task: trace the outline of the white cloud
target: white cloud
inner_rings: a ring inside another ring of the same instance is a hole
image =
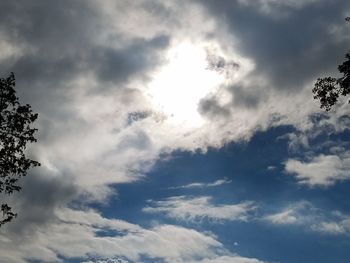
[[[270,221],[275,224],[293,224],[298,222],[298,219],[296,215],[294,215],[294,210],[292,209],[288,209],[283,211],[272,215],[266,216],[265,220],[266,219]]]
[[[304,162],[297,160],[293,159],[289,159],[285,164],[285,169],[287,173],[294,174],[299,183],[307,185],[313,187],[318,186],[322,186],[326,187],[335,184],[336,182],[345,180],[350,178],[349,167],[350,169],[350,159],[349,154],[350,153],[346,152],[341,155],[321,155],[314,157],[308,162]]]
[[[206,259],[199,261],[194,261],[190,263],[262,263],[264,262],[253,258],[249,258],[237,256],[222,256],[212,259]]]
[[[274,17],[280,17],[286,14],[287,11],[291,11],[300,9],[308,5],[310,5],[316,3],[323,2],[323,0],[322,1],[316,0],[286,0],[282,1],[276,0],[239,0],[238,2],[242,5],[250,6],[251,7],[256,8],[261,12],[266,14],[271,15]]]
[[[175,263],[196,262],[203,259],[214,259],[226,255],[222,244],[213,236],[201,233],[195,230],[172,225],[158,225],[148,229],[120,220],[103,218],[100,214],[92,210],[80,211],[64,208],[66,209],[56,211],[56,217],[48,224],[39,226],[34,232],[23,232],[20,238],[5,231],[7,238],[3,235],[0,239],[0,250],[3,262],[26,262],[30,259],[48,262],[60,262],[59,257],[74,258],[84,258],[89,262],[118,262],[122,259],[127,261],[120,262],[139,262],[142,256],[152,259],[161,259],[168,263]],[[102,231],[105,235],[98,235]]]
[[[220,179],[215,181],[211,183],[191,183],[186,185],[171,187],[167,188],[169,189],[184,189],[201,188],[214,187],[222,185],[231,183],[233,181],[226,179],[228,178],[223,178],[225,179]]]
[[[264,262],[253,258],[241,257],[237,255],[233,255],[231,256],[222,256],[216,257],[209,259],[199,260],[189,261],[189,263],[262,263]],[[87,261],[82,263],[126,263],[130,262],[122,259],[105,259],[107,260]]]
[[[105,259],[100,260],[92,261],[91,260],[82,262],[83,263],[129,263],[129,261],[123,259],[117,258],[110,258],[112,259],[107,259],[103,260]]]
[[[346,215],[338,211],[330,211],[319,209],[315,207],[310,203],[305,201],[303,201],[291,205],[285,208],[281,211],[274,214],[267,215],[263,219],[273,224],[280,225],[298,225],[310,231],[317,232],[321,234],[336,235],[350,235],[350,215]]]
[[[253,202],[249,201],[242,202],[237,204],[213,204],[211,201],[211,197],[206,196],[202,197],[197,197],[191,198],[183,196],[177,196],[175,197],[170,197],[163,201],[152,201],[150,206],[143,209],[143,211],[151,213],[163,213],[170,217],[183,220],[191,220],[202,219],[206,218],[210,220],[235,220],[246,221],[250,217],[250,213],[254,211],[256,207]]]
[[[349,229],[346,229],[342,223],[341,221],[340,223],[334,222],[321,222],[320,224],[312,225],[312,229],[315,231],[327,234],[335,234],[335,235],[339,234],[343,234],[349,231]]]
[[[308,208],[310,208],[310,204],[307,202],[300,202],[295,204],[294,204],[284,209],[280,212],[266,216],[265,215],[264,220],[266,220],[274,224],[282,225],[287,224],[302,224],[304,219],[302,215],[300,215],[301,211],[305,211]]]

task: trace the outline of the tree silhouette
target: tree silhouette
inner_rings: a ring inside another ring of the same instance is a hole
[[[25,150],[28,143],[36,142],[34,135],[37,129],[31,127],[33,123],[39,115],[32,111],[30,104],[21,105],[15,91],[15,78],[13,72],[6,78],[0,78],[0,193],[11,194],[15,191],[20,191],[21,187],[17,183],[20,177],[25,176],[31,167],[39,166],[41,164],[26,157]],[[0,221],[0,226],[10,221],[17,216],[7,204],[1,204],[2,219]]]
[[[320,100],[320,107],[328,111],[336,104],[340,96],[347,96],[350,92],[350,50],[346,55],[347,60],[338,66],[338,71],[344,75],[340,78],[328,77],[322,78],[318,78],[312,91],[314,94],[314,99]],[[350,17],[348,17],[344,20],[350,21]]]

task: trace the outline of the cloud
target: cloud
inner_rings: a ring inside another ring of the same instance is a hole
[[[96,50],[96,54],[92,55],[91,61],[99,61],[99,65],[97,65],[96,74],[101,81],[111,81],[116,85],[120,82],[128,81],[128,79],[139,75],[150,70],[156,66],[161,60],[155,51],[164,49],[169,45],[169,40],[167,36],[163,36],[161,35],[149,40],[141,39],[136,39],[131,42],[131,44],[124,48],[120,49],[107,48],[100,50]]]
[[[273,224],[278,225],[297,225],[302,227],[310,231],[317,232],[321,234],[332,235],[350,235],[350,216],[342,213],[338,211],[333,211],[323,210],[313,206],[310,202],[302,201],[290,205],[280,211],[276,213],[265,216],[263,219]]]
[[[75,183],[73,179],[65,175],[56,176],[44,169],[46,167],[42,167],[39,169],[34,169],[31,173],[21,180],[22,191],[9,196],[2,194],[1,198],[3,202],[9,203],[13,208],[14,212],[18,213],[18,217],[5,227],[9,231],[14,234],[19,236],[24,235],[34,234],[38,226],[47,224],[49,222],[55,217],[54,212],[57,207],[64,207],[72,200],[79,197],[79,188]]]
[[[264,262],[253,258],[249,258],[237,256],[232,255],[234,256],[222,256],[210,259],[209,259],[190,261],[190,263],[262,263]],[[126,263],[130,262],[122,259],[108,259],[106,260],[88,261],[82,263]]]
[[[349,233],[350,227],[349,222],[350,224],[350,218],[347,219],[339,222],[321,222],[321,223],[317,225],[313,225],[312,228],[315,231],[320,232],[326,234],[330,234],[337,235],[342,234]]]
[[[209,259],[190,261],[190,263],[262,263],[264,262],[253,258],[250,258],[242,257],[235,255],[231,256],[221,256],[210,259]],[[126,261],[122,259],[109,259],[105,260],[90,261],[82,262],[84,263],[127,263],[130,261]]]
[[[116,220],[108,220],[91,211],[85,213],[81,211],[77,212],[65,209],[66,210],[60,211],[55,223],[51,224],[49,228],[43,227],[36,232],[36,239],[26,243],[19,240],[13,240],[11,241],[21,246],[17,251],[17,256],[13,261],[9,259],[7,262],[23,262],[27,259],[34,259],[48,261],[59,261],[57,257],[61,256],[69,258],[74,257],[86,258],[90,255],[95,255],[99,257],[123,256],[132,260],[138,260],[142,254],[152,258],[157,257],[165,258],[167,263],[172,261],[194,256],[198,253],[210,254],[207,250],[212,246],[220,246],[220,243],[211,238],[194,231],[174,226],[159,226],[149,230],[143,229],[137,226],[130,226],[128,223]],[[105,237],[98,236],[98,231],[125,231],[125,225],[132,231],[122,235],[113,235]],[[193,244],[189,246],[185,247],[183,242],[177,242],[181,239],[187,240]],[[10,249],[6,242],[2,242],[2,249],[6,250]],[[23,236],[24,241],[31,236]],[[169,247],[169,250],[164,250],[164,247]]]
[[[221,179],[214,181],[216,182],[208,183],[192,183],[185,185],[174,187],[170,187],[167,189],[185,189],[202,188],[213,187],[220,186],[222,185],[231,183],[233,181],[226,179],[228,178],[223,178],[225,179]]]
[[[8,231],[0,239],[0,250],[3,256],[3,260],[7,262],[27,262],[27,260],[38,260],[46,262],[61,262],[60,258],[81,258],[91,262],[140,262],[142,257],[153,259],[161,259],[168,263],[183,262],[199,262],[203,259],[215,259],[226,255],[222,244],[209,234],[203,234],[195,230],[172,225],[158,225],[148,229],[121,220],[104,218],[94,210],[76,210],[68,208],[55,209],[54,217],[49,225],[40,225],[34,235],[25,233],[19,238]],[[101,231],[105,234],[100,235]]]
[[[114,258],[114,259],[99,260],[93,261],[85,261],[81,263],[129,263],[129,261],[122,259],[118,258]]]
[[[241,131],[249,138],[249,130],[258,128],[263,130],[274,125],[293,124],[298,130],[310,125],[306,116],[318,111],[316,105],[311,102],[311,88],[316,78],[336,70],[336,66],[344,55],[347,49],[346,40],[342,40],[341,34],[336,35],[330,28],[344,27],[343,12],[347,10],[348,4],[344,2],[338,3],[326,1],[220,1],[219,5],[216,1],[199,1],[206,8],[208,15],[215,18],[220,28],[216,33],[223,46],[229,46],[251,63],[248,67],[240,60],[238,74],[232,74],[232,79],[226,83],[215,93],[202,100],[199,109],[212,122],[221,123],[220,130],[225,130],[229,125],[236,132]],[[273,116],[281,116],[272,122]],[[332,10],[331,16],[328,10]]]
[[[200,1],[207,9],[209,14],[218,19],[219,23],[222,22],[222,26],[227,28],[232,36],[231,43],[235,44],[239,51],[253,58],[256,65],[256,69],[253,75],[262,74],[270,81],[274,90],[302,89],[304,83],[315,78],[317,72],[324,71],[337,64],[336,57],[340,58],[347,51],[346,42],[339,43],[328,29],[332,26],[344,24],[342,12],[348,8],[348,3],[343,2],[317,1],[222,1],[218,5],[215,1]],[[276,21],[270,18],[278,17],[283,13],[283,9],[292,14]],[[333,51],[334,45],[341,45],[342,52]],[[322,53],[328,49],[332,49],[332,57]],[[269,15],[259,14],[262,9],[268,10]],[[323,45],[318,43],[323,39]],[[321,61],[316,66],[315,61]]]
[[[247,201],[237,204],[230,205],[214,204],[211,201],[211,197],[206,196],[202,197],[197,197],[191,198],[183,196],[177,196],[175,197],[170,197],[163,201],[151,201],[152,206],[146,207],[142,210],[145,212],[152,213],[163,213],[169,217],[177,219],[186,220],[207,219],[216,221],[217,220],[246,221],[250,217],[250,213],[254,211],[256,207],[253,202]]]
[[[237,256],[222,256],[212,259],[205,259],[201,261],[190,262],[193,263],[232,263],[262,263],[264,262],[253,258],[248,258]]]
[[[301,202],[290,206],[284,209],[280,212],[266,216],[264,219],[274,224],[280,225],[297,224],[301,224],[302,222],[302,217],[299,213],[308,207],[309,207],[309,203],[305,202]]]
[[[310,160],[306,162],[302,162],[298,160],[292,159],[287,160],[285,164],[285,168],[286,172],[294,175],[300,184],[304,184],[311,187],[322,186],[327,187],[335,184],[336,182],[345,180],[350,178],[350,173],[348,172],[350,167],[350,162],[349,153],[345,152],[342,156],[334,155],[321,155],[314,157]]]
[[[246,1],[242,0],[238,0],[239,5],[247,6],[253,8],[255,8],[264,14],[272,15],[275,16],[279,17],[284,15],[289,12],[299,9],[303,8],[306,6],[311,5],[317,3],[317,0],[302,0],[298,1],[288,0],[282,2],[277,0],[262,0],[254,1],[248,0]]]

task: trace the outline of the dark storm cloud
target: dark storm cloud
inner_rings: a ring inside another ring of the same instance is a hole
[[[252,74],[263,74],[268,77],[272,85],[277,89],[300,89],[305,82],[318,76],[325,71],[335,69],[349,47],[348,42],[331,36],[328,30],[330,25],[344,26],[344,12],[349,9],[349,1],[315,1],[298,8],[275,1],[269,1],[271,11],[267,13],[261,12],[261,6],[263,2],[256,1],[255,4],[243,4],[236,1],[222,1],[206,0],[198,2],[206,7],[209,14],[218,20],[229,29],[231,34],[238,40],[238,50],[246,56],[253,58],[256,64],[256,71]]]

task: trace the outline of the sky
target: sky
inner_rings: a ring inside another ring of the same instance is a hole
[[[30,104],[39,117],[35,124],[38,142],[28,146],[27,156],[42,163],[21,180],[22,190],[10,196],[0,196],[19,214],[16,219],[0,228],[0,262],[15,263],[65,262],[70,263],[304,263],[348,263],[350,240],[350,107],[344,98],[329,113],[321,110],[317,101],[313,100],[312,88],[318,77],[337,76],[337,66],[343,62],[350,43],[350,24],[343,19],[350,14],[350,2],[345,0],[142,0],[68,0],[0,0],[0,66],[1,78],[15,72],[17,92],[21,102]]]

